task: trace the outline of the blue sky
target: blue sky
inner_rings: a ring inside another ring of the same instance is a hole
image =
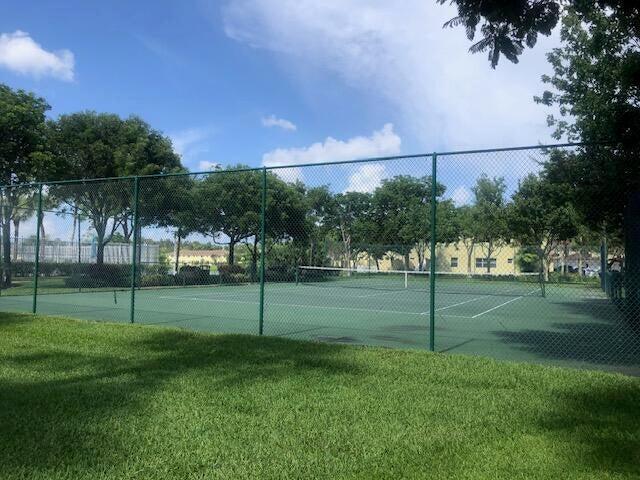
[[[46,2],[25,0],[4,5],[0,23],[0,82],[39,93],[53,106],[51,116],[87,109],[128,115],[135,113],[172,138],[187,167],[195,171],[213,164],[281,165],[438,150],[531,144],[552,141],[544,120],[548,111],[532,102],[532,96],[541,92],[540,75],[549,71],[543,54],[558,43],[557,36],[541,39],[537,48],[524,54],[518,66],[503,61],[496,70],[491,70],[484,54],[471,56],[463,30],[440,28],[455,12],[430,0],[369,1],[349,0],[319,2],[307,0],[152,1],[148,0],[99,2],[73,1]],[[368,189],[385,174],[370,171],[362,179]]]

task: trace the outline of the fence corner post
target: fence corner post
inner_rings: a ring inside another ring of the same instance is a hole
[[[130,305],[130,323],[134,323],[135,319],[135,292],[137,272],[137,247],[139,239],[138,236],[138,214],[139,192],[139,178],[137,175],[134,179],[133,194],[133,223],[132,227],[133,231],[133,244],[131,250],[131,290],[130,294],[131,298]]]
[[[32,312],[34,315],[37,311],[37,297],[39,273],[39,267],[40,247],[42,223],[42,195],[43,185],[39,183],[38,191],[37,212],[36,233],[36,237],[34,263],[33,295]]]
[[[437,187],[437,155],[435,152],[432,156],[431,194],[430,225],[431,229],[430,236],[430,272],[429,276],[430,282],[430,292],[429,317],[430,321],[429,330],[429,351],[435,351],[435,304],[436,270],[436,231]]]
[[[265,166],[262,170],[261,208],[260,231],[260,242],[261,246],[260,251],[260,276],[259,274],[260,286],[259,313],[259,335],[263,335],[264,331],[264,298],[265,276],[265,240],[266,220],[267,178],[267,170]]]

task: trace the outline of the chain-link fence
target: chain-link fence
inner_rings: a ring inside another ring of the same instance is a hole
[[[597,226],[578,209],[570,185],[556,183],[545,172],[545,162],[565,156],[569,159],[576,146],[558,146],[408,156],[360,161],[257,168],[234,167],[209,173],[135,177],[9,186],[1,189],[2,267],[1,310],[63,315],[88,319],[166,325],[202,331],[259,334],[346,343],[430,349],[438,351],[640,373],[640,278],[630,268],[629,255],[616,224]],[[593,208],[606,199],[592,199]]]

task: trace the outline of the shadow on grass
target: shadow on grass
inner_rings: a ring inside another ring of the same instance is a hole
[[[540,426],[544,429],[560,436],[565,442],[565,447],[571,456],[580,455],[572,460],[576,463],[598,473],[604,477],[612,474],[629,475],[634,479],[639,472],[640,458],[640,384],[629,381],[614,388],[610,384],[591,385],[588,389],[558,393],[555,412],[540,421]]]
[[[52,346],[24,346],[33,353],[24,354],[0,355],[2,365],[0,387],[0,464],[5,472],[28,472],[66,469],[83,473],[123,462],[132,454],[126,446],[131,444],[132,425],[146,426],[146,422],[153,422],[153,416],[148,413],[149,403],[168,381],[197,371],[199,386],[205,391],[227,388],[231,399],[239,387],[259,381],[277,382],[281,379],[318,372],[322,376],[359,374],[362,368],[340,357],[341,346],[299,343],[281,339],[240,336],[204,336],[170,330],[162,331],[145,330],[142,336],[114,331],[111,339],[102,332],[98,342],[99,348],[74,350],[69,341],[57,342]],[[63,333],[73,342],[79,341],[68,329]],[[15,323],[32,320],[30,316],[16,317]],[[0,316],[0,323],[9,321]],[[111,341],[116,350],[111,352]]]

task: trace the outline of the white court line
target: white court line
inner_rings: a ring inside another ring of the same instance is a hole
[[[376,297],[380,295],[391,294],[408,291],[409,290],[404,289],[395,291],[378,292],[374,294],[363,295],[355,296],[348,296],[351,298],[365,298]]]
[[[438,308],[436,311],[440,311],[448,309],[457,306],[469,303],[480,299],[487,298],[486,296],[482,296],[480,297],[474,298],[469,300],[450,305]]]
[[[476,318],[490,312],[495,310],[501,307],[516,301],[532,294],[536,292],[540,289],[535,289],[530,292],[526,294],[512,299],[496,306],[478,314],[472,316],[471,318]]]
[[[356,311],[370,313],[383,313],[390,314],[413,315],[423,315],[423,313],[417,312],[398,311],[392,310],[377,310],[361,308],[338,307],[330,306],[307,305],[283,303],[272,303],[270,302],[266,305],[289,307],[308,308],[312,308],[329,310]],[[159,299],[183,300],[230,303],[239,304],[259,305],[259,302],[253,301],[229,300],[191,297],[171,296],[160,296]],[[473,318],[471,317],[463,317],[450,315],[446,315],[459,318]]]
[[[439,311],[444,310],[457,306],[469,303],[483,298],[488,298],[485,296],[483,297],[479,297],[468,300],[454,304],[443,307],[438,308],[434,311]],[[429,311],[425,311],[420,313],[423,315],[429,314]],[[470,317],[465,317],[468,318],[472,318]]]

